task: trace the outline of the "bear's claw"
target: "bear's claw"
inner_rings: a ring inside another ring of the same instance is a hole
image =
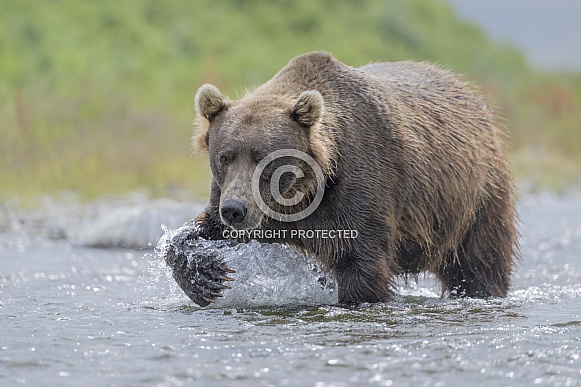
[[[166,263],[173,271],[173,276],[179,286],[192,301],[201,306],[206,306],[223,296],[222,292],[231,288],[223,283],[235,280],[228,275],[236,272],[227,267],[225,262],[218,256],[217,249],[231,244],[233,242],[221,240],[213,241],[210,247],[208,241],[198,238],[197,228],[182,227],[169,241],[165,256]]]

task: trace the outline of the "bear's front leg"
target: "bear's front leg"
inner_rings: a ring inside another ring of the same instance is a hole
[[[388,269],[387,260],[381,256],[367,257],[357,256],[345,257],[341,259],[333,268],[334,275],[338,284],[338,300],[340,304],[351,305],[355,305],[366,302],[374,303],[377,302],[384,302],[392,300],[394,295],[393,288],[393,276]]]
[[[195,236],[193,233],[192,238],[196,238],[201,237],[205,239],[218,240],[225,239],[224,231],[228,228],[221,222],[217,209],[213,209],[211,203],[193,220],[186,223],[185,225],[190,225],[195,227]]]
[[[172,275],[176,282],[188,297],[197,304],[201,306],[206,306],[215,301],[217,297],[221,297],[223,289],[230,289],[225,283],[234,279],[228,276],[235,271],[228,268],[220,256],[219,249],[230,246],[235,242],[230,240],[212,241],[203,240],[194,235],[190,226],[183,226],[170,239],[164,256],[166,264],[173,270]]]
[[[228,227],[221,220],[219,211],[220,205],[220,199],[221,191],[215,180],[212,180],[210,196],[209,202],[205,209],[193,220],[185,224],[188,225],[195,225],[196,233],[195,238],[200,237],[207,239],[218,240],[225,239],[224,232]]]
[[[235,272],[228,268],[219,255],[219,248],[236,242],[231,240],[225,241],[224,234],[226,227],[221,221],[218,213],[219,199],[219,191],[213,186],[210,203],[195,219],[187,223],[179,229],[177,234],[169,240],[169,246],[165,253],[166,264],[173,270],[173,276],[180,287],[192,301],[201,306],[206,306],[215,301],[217,297],[221,297],[223,289],[230,289],[225,283],[234,279],[229,276]],[[216,242],[208,242],[212,239]]]

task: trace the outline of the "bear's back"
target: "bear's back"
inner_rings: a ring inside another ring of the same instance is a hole
[[[452,111],[462,108],[467,108],[473,113],[477,111],[483,111],[487,109],[481,98],[472,89],[469,84],[450,72],[428,63],[422,62],[400,61],[402,62],[391,62],[375,63],[363,66],[359,68],[365,75],[377,81],[385,87],[390,94],[394,93],[405,101],[422,99],[429,105],[438,105],[442,107],[449,103]]]

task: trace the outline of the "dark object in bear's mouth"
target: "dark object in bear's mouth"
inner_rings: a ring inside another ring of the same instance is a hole
[[[163,244],[165,251],[158,251],[164,258],[166,263],[172,270],[173,277],[179,286],[190,299],[201,307],[206,306],[223,296],[222,292],[230,288],[226,283],[235,280],[229,276],[236,272],[228,268],[215,249],[233,246],[236,242],[229,240],[212,241],[213,248],[209,249],[205,240],[199,239],[197,225],[187,224],[169,234],[166,231],[166,239]]]

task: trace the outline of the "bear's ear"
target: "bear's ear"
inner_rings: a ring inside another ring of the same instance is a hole
[[[203,84],[198,90],[195,96],[195,107],[197,115],[207,119],[208,121],[212,121],[213,119],[219,112],[223,110],[226,104],[222,95],[218,88],[216,86],[209,84]]]
[[[308,90],[301,93],[291,111],[292,118],[299,123],[307,127],[311,127],[320,121],[322,118],[324,110],[324,101],[322,96],[317,90]]]
[[[213,120],[221,111],[225,109],[227,105],[219,89],[213,85],[209,84],[203,84],[198,90],[195,96],[195,106],[197,117],[194,123],[196,129],[193,141],[194,149],[198,151],[208,151],[209,125]]]
[[[327,176],[333,175],[333,169],[338,156],[336,143],[333,134],[321,124],[325,109],[323,96],[317,90],[308,90],[301,93],[291,111],[291,116],[295,121],[308,128],[307,134],[309,141],[309,146],[311,154]]]

